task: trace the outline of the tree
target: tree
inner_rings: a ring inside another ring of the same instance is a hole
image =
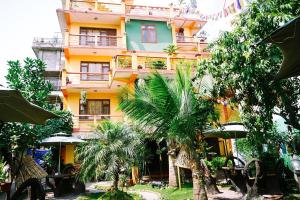
[[[23,67],[19,60],[15,61],[8,61],[8,73],[6,77],[7,83],[10,88],[19,90],[24,97],[30,102],[47,109],[52,108],[48,101],[48,100],[52,87],[51,83],[47,82],[44,76],[45,70],[45,66],[46,66],[44,62],[38,59],[25,58]]]
[[[65,132],[71,134],[73,126],[72,115],[69,111],[52,111],[54,112],[62,118],[48,120],[45,125],[34,125],[23,123],[3,123],[3,126],[0,131],[0,145],[1,153],[7,161],[11,161],[11,152],[23,152],[28,148],[38,145],[40,141],[46,137],[48,137],[52,134],[58,132]],[[8,61],[8,73],[6,77],[8,86],[13,89],[19,90],[24,97],[30,102],[40,106],[46,109],[54,108],[48,101],[52,86],[49,82],[46,81],[44,76],[45,70],[45,65],[41,60],[26,58],[23,65],[21,65],[20,61]]]
[[[249,131],[249,134],[247,139],[250,145],[254,146],[258,155],[262,154],[262,144],[271,144],[269,148],[277,148],[274,142],[278,144],[284,141],[280,136],[273,122],[273,115],[278,115],[284,118],[287,125],[291,128],[300,130],[299,100],[300,96],[300,80],[298,77],[285,80],[274,81],[274,77],[279,70],[282,59],[282,55],[279,49],[273,45],[267,44],[255,45],[273,31],[289,20],[300,14],[300,2],[297,0],[256,0],[251,3],[246,11],[238,16],[233,25],[234,28],[232,32],[224,32],[214,43],[210,45],[211,59],[202,61],[198,70],[198,77],[201,78],[204,73],[209,73],[213,75],[215,82],[214,87],[220,97],[224,97],[235,103],[240,105],[241,111],[241,117],[243,122]]]
[[[113,180],[113,186],[114,190],[118,190],[118,185],[119,179],[121,174],[125,174],[126,171],[130,169],[134,161],[134,158],[139,150],[142,148],[140,136],[130,127],[125,124],[109,121],[104,121],[97,125],[96,131],[99,135],[99,139],[90,140],[80,146],[76,150],[76,157],[81,163],[79,176],[82,181],[86,182],[93,179],[97,179],[105,174],[107,179]]]
[[[201,132],[208,126],[210,122],[216,120],[216,116],[214,110],[214,103],[207,97],[198,97],[192,84],[189,67],[184,73],[179,67],[176,71],[176,75],[174,80],[168,80],[157,72],[150,75],[149,80],[140,83],[136,85],[134,92],[126,91],[120,96],[120,108],[132,119],[140,123],[140,125],[154,130],[153,138],[164,138],[169,142],[175,143],[190,156],[190,164],[193,175],[193,193],[194,199],[207,199],[203,177],[203,172],[200,166],[200,161],[201,141],[197,140]]]

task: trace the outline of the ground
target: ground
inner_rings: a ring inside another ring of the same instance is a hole
[[[162,199],[167,200],[177,200],[192,199],[192,186],[188,184],[183,186],[181,190],[177,189],[169,189],[171,188],[163,189],[153,188],[149,185],[138,185],[128,188],[128,192],[135,193],[139,194],[143,200],[158,200]],[[95,183],[90,183],[86,185],[87,189],[87,195],[69,195],[64,197],[56,198],[53,197],[53,193],[47,193],[46,200],[97,200],[99,196],[101,196],[107,187],[108,188],[111,184],[111,182],[99,182]],[[237,200],[241,199],[242,195],[227,188],[221,188],[221,194],[215,195],[209,197],[210,200]]]

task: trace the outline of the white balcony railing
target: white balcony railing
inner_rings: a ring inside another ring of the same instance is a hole
[[[99,12],[118,13],[122,13],[122,8],[121,4],[117,3],[98,2],[97,0],[96,1],[86,0],[71,0],[70,3],[70,9],[73,10],[81,11],[86,12]]]
[[[100,122],[104,120],[110,120],[118,122],[120,122],[124,121],[124,117],[121,115],[97,115],[79,114],[81,115],[77,115],[73,116],[74,127],[76,128],[80,128],[82,130],[86,131],[94,129],[93,126]]]
[[[109,79],[109,72],[105,73],[87,72],[67,72],[66,75],[66,84],[68,85],[77,84],[81,84],[82,82],[93,81],[108,81]]]
[[[69,46],[80,46],[99,47],[121,47],[121,43],[122,37],[118,36],[97,35],[84,35],[80,34],[76,35],[74,34],[70,34],[69,37]]]

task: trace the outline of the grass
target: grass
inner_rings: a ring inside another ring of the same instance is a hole
[[[137,194],[133,193],[128,193],[120,191],[115,191],[117,192],[111,192],[99,193],[95,193],[78,197],[76,200],[142,200],[141,196]]]
[[[150,191],[159,193],[164,200],[183,200],[192,199],[192,184],[187,184],[183,185],[181,190],[177,188],[168,188],[164,189],[152,188],[152,186],[148,184],[146,185],[136,185],[132,187],[130,187],[131,190],[138,191],[144,190],[145,191]]]

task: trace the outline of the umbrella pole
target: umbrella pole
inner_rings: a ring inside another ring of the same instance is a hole
[[[61,143],[60,141],[59,151],[59,155],[58,168],[58,174],[62,174],[60,172],[60,164],[61,150]]]

